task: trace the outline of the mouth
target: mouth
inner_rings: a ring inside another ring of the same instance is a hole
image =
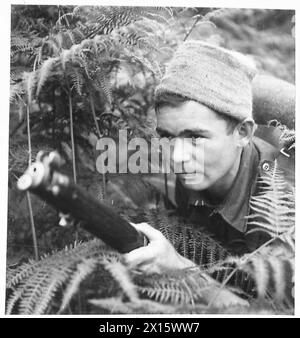
[[[184,174],[180,174],[178,175],[180,179],[187,180],[192,180],[196,178],[199,174],[200,173],[186,173]]]

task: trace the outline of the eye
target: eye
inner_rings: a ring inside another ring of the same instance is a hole
[[[160,138],[168,138],[170,140],[175,136],[173,136],[165,132],[161,132],[163,133],[159,133]]]

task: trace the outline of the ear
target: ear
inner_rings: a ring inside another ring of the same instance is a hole
[[[249,142],[252,138],[257,126],[252,118],[247,118],[241,122],[237,127],[236,131],[237,131],[238,142],[238,146],[241,147],[245,147]]]

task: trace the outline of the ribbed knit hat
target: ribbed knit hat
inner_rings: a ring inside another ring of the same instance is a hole
[[[199,102],[220,113],[226,114],[239,120],[243,120],[248,117],[252,118],[252,97],[251,82],[256,72],[255,67],[245,55],[203,42],[190,40],[182,44],[175,53],[173,58],[167,66],[165,74],[161,82],[157,87],[155,93],[155,101],[158,102],[161,96],[167,93],[180,95]]]

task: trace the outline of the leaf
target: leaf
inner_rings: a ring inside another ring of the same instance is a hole
[[[70,278],[69,283],[64,293],[63,299],[60,308],[59,312],[62,312],[67,306],[74,295],[78,290],[80,283],[90,274],[94,271],[98,263],[97,259],[93,258],[85,259],[83,257],[83,261],[78,264],[77,265],[75,272]]]
[[[294,191],[288,187],[282,171],[278,167],[277,161],[275,160],[274,164],[267,173],[258,179],[257,188],[257,193],[250,198],[250,214],[247,218],[247,222],[248,234],[258,231],[264,231],[272,237],[278,238],[290,244],[294,240],[295,216],[295,200]]]
[[[42,88],[45,84],[51,75],[51,72],[58,61],[58,58],[50,58],[43,62],[43,63],[38,72],[38,77],[37,90],[36,94],[37,96],[39,95]]]
[[[84,77],[81,71],[77,68],[73,67],[71,72],[70,75],[72,86],[81,97],[82,93],[82,92],[85,81]]]
[[[105,258],[101,261],[104,265],[105,269],[109,271],[114,279],[118,282],[121,288],[130,301],[134,301],[138,299],[138,296],[135,285],[133,284],[129,275],[128,271],[123,264],[119,263],[121,262],[115,259],[116,258],[110,259]]]

